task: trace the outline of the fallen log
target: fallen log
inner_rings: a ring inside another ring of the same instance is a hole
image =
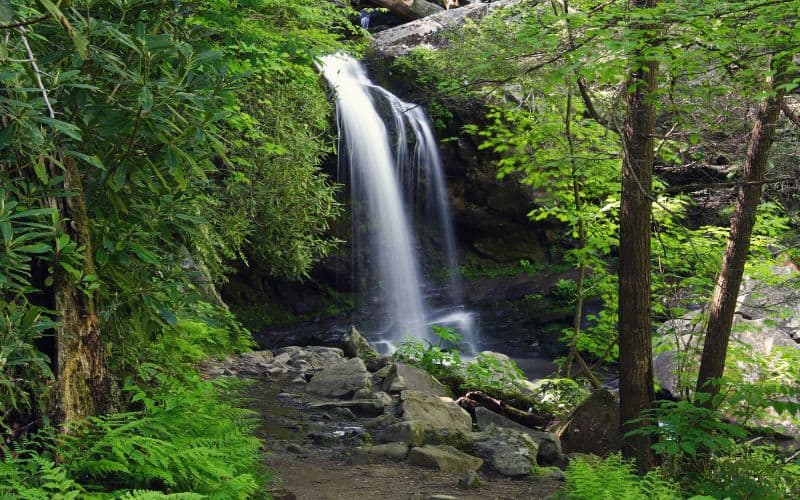
[[[470,391],[455,402],[474,416],[476,407],[481,406],[488,409],[522,425],[532,428],[544,428],[554,420],[553,415],[540,414],[524,411],[507,404],[500,400],[491,397],[480,391]]]
[[[384,7],[403,19],[412,20],[422,18],[445,10],[435,3],[424,0],[369,0],[373,3],[380,7]]]

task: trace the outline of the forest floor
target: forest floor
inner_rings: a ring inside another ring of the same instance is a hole
[[[463,489],[458,484],[462,476],[414,466],[404,462],[391,461],[365,464],[350,464],[350,450],[369,441],[368,433],[369,419],[354,419],[343,412],[326,412],[304,409],[302,389],[288,379],[258,380],[247,388],[248,405],[258,413],[259,424],[258,435],[265,441],[267,450],[265,462],[274,475],[268,490],[275,500],[346,499],[350,500],[371,499],[528,499],[550,498],[562,488],[563,483],[552,477],[514,479],[500,476],[490,471],[479,470],[481,483],[477,488]]]

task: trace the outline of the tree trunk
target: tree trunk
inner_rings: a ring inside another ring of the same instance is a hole
[[[714,395],[719,392],[718,380],[723,376],[729,339],[753,229],[766,173],[769,155],[783,100],[783,90],[776,84],[777,91],[760,104],[757,117],[752,131],[743,171],[743,181],[739,189],[726,250],[716,284],[711,304],[698,377],[696,391]],[[783,66],[779,64],[777,80],[781,82]],[[701,401],[704,406],[713,407],[712,399]]]
[[[422,18],[445,10],[437,4],[423,0],[369,0],[374,4],[388,9],[401,18],[411,20]]]
[[[641,416],[642,411],[650,408],[654,399],[651,328],[651,252],[650,235],[655,119],[654,93],[656,89],[657,62],[646,58],[638,49],[632,59],[633,68],[628,80],[627,113],[622,133],[623,155],[620,219],[619,292],[619,370],[620,418],[622,434],[646,425],[648,422],[628,423]],[[644,472],[656,465],[649,435],[622,437],[622,452],[625,457],[636,459],[638,470]],[[656,0],[633,0],[636,8],[654,7]]]
[[[110,406],[110,384],[107,370],[105,350],[100,335],[99,322],[92,293],[78,288],[75,278],[57,263],[54,263],[54,286],[55,307],[59,317],[59,325],[56,332],[56,359],[54,363],[57,377],[55,407],[53,412],[55,421],[64,424],[105,412]],[[75,194],[55,199],[54,203],[62,218],[67,219],[61,229],[81,248],[84,275],[95,275],[93,255],[89,233],[89,223],[84,203],[82,182],[77,167],[70,158],[62,157],[63,172],[57,172],[56,165],[51,165],[51,175],[61,174],[65,176],[64,190]]]

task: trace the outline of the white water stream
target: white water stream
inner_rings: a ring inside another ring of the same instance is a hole
[[[321,71],[335,92],[340,142],[340,160],[346,160],[351,188],[351,202],[363,204],[363,210],[353,208],[354,237],[358,238],[362,228],[367,226],[368,244],[372,253],[377,256],[375,271],[380,281],[379,303],[383,304],[390,319],[385,340],[391,345],[409,336],[418,339],[430,339],[429,324],[453,327],[463,335],[467,344],[475,345],[475,328],[473,314],[463,310],[460,282],[458,278],[456,245],[442,164],[430,123],[421,107],[404,101],[370,81],[363,66],[349,55],[335,54],[320,59]],[[420,206],[424,208],[424,223],[443,237],[447,287],[447,305],[434,313],[427,308],[423,298],[425,287],[420,267],[420,254],[413,227],[415,210]],[[385,108],[392,114],[385,122],[381,117],[377,108]]]

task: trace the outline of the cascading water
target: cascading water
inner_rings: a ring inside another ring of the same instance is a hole
[[[386,339],[391,345],[408,336],[420,339],[428,339],[428,324],[438,324],[456,328],[470,345],[474,345],[473,315],[463,310],[457,270],[456,244],[441,161],[431,127],[421,107],[403,101],[393,94],[371,82],[359,62],[347,55],[335,54],[320,59],[321,71],[335,91],[340,142],[340,158],[347,162],[353,203],[363,203],[363,210],[353,208],[353,228],[369,227],[367,231],[371,251],[377,256],[376,273],[380,281],[381,299],[393,324]],[[443,237],[448,285],[448,304],[432,314],[426,307],[423,297],[425,289],[419,262],[418,246],[411,225],[423,188],[426,225],[431,226]],[[386,124],[378,113],[376,103],[386,107],[392,114]],[[360,230],[355,228],[353,237],[358,238]],[[408,147],[413,135],[413,150]]]

